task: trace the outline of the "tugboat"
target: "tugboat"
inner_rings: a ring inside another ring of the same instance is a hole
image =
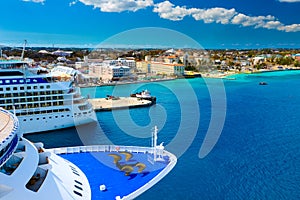
[[[146,90],[141,91],[143,92],[134,93],[136,94],[131,94],[130,97],[134,97],[138,98],[142,100],[148,100],[152,102],[152,104],[155,104],[156,102],[156,97],[151,95],[150,91]]]

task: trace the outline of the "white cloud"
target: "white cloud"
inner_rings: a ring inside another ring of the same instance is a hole
[[[165,1],[154,5],[154,7],[153,12],[154,12],[158,13],[161,18],[168,19],[173,21],[177,21],[181,20],[186,16],[191,14],[191,10],[193,9],[187,9],[184,7],[180,7],[178,6],[174,7],[174,4],[173,4],[168,1]]]
[[[279,2],[283,2],[290,3],[300,2],[300,0],[279,0]]]
[[[161,18],[170,20],[175,21],[179,21],[184,19],[184,17],[189,16],[193,17],[197,21],[202,21],[205,23],[211,23],[232,24],[247,27],[261,28],[270,29],[288,32],[296,32],[300,31],[300,24],[296,24],[286,25],[279,21],[273,16],[269,15],[265,16],[249,16],[242,13],[237,12],[234,8],[230,9],[222,8],[218,7],[206,9],[194,8],[188,8],[184,6],[177,6],[173,4],[169,1],[165,1],[158,3],[154,4],[153,0],[74,0],[68,5],[72,6],[79,1],[84,4],[90,6],[94,6],[94,8],[99,8],[103,12],[116,12],[131,11],[135,11],[149,7],[154,7],[153,12],[158,14]],[[278,0],[284,2],[300,2],[300,0]],[[46,0],[22,0],[24,1],[39,2],[43,2]]]
[[[265,23],[267,23],[269,21],[274,21],[275,19],[275,17],[270,15],[264,16],[248,16],[241,13],[240,13],[236,15],[235,15],[231,21],[232,24],[239,24],[243,26],[253,26],[257,28],[259,27],[263,27]]]
[[[76,4],[77,2],[78,1],[73,1],[69,3],[69,6],[72,6]]]
[[[176,6],[168,1],[165,1],[154,5],[153,12],[157,13],[162,18],[171,20],[176,21],[183,20],[183,18],[187,16],[191,16],[197,21],[201,20],[205,23],[212,23],[231,24],[240,25],[245,27],[249,26],[253,26],[255,28],[262,28],[271,29],[288,32],[296,32],[300,31],[300,24],[285,25],[279,21],[272,15],[262,16],[249,16],[242,13],[238,13],[234,8],[230,9],[216,7],[216,8],[203,9],[195,8],[188,8],[184,7]],[[300,1],[300,0],[280,0],[283,1]]]
[[[136,11],[140,9],[143,9],[150,6],[153,6],[153,0],[78,0],[81,2],[86,5],[90,5],[95,7],[93,8],[98,8],[103,12],[113,12],[132,11]]]
[[[39,3],[44,4],[45,0],[21,0],[24,2],[28,2]]]
[[[228,24],[233,16],[237,14],[238,13],[234,10],[236,9],[230,9],[220,8],[216,7],[218,8],[212,8],[205,10],[201,9],[195,10],[194,11],[192,15],[195,19],[196,20],[202,20],[206,23],[212,23],[214,22],[224,24]]]

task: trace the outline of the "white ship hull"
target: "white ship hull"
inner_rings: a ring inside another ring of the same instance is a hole
[[[30,116],[20,116],[18,117],[20,124],[20,131],[24,134],[43,132],[48,131],[55,130],[72,127],[81,125],[86,124],[97,121],[97,120],[96,116],[94,112],[89,113],[86,115],[81,116],[83,117],[76,117],[75,119],[71,112],[66,112],[68,113],[62,113],[42,114]]]

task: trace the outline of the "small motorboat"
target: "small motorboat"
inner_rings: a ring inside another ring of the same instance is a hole
[[[259,85],[269,85],[265,82],[259,82]]]

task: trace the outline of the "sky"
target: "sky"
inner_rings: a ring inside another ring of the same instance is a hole
[[[26,38],[29,46],[72,47],[87,47],[92,48],[97,46],[114,47],[176,47],[181,48],[186,47],[212,49],[291,48],[300,48],[300,0],[171,0],[167,1],[163,0],[1,0],[0,25],[0,45],[15,46],[22,46]]]

